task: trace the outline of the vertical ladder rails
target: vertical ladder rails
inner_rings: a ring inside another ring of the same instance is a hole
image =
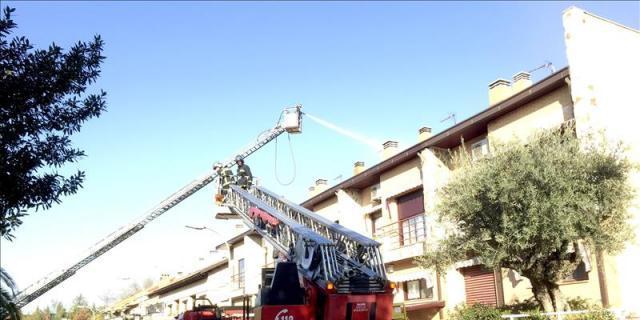
[[[332,281],[336,286],[339,293],[358,293],[383,292],[387,283],[386,276],[379,249],[380,244],[340,225],[334,224],[316,214],[287,201],[262,187],[256,187],[249,192],[236,186],[231,186],[231,191],[227,200],[231,210],[240,215],[244,222],[253,229],[278,250],[297,263],[307,274],[316,274],[320,272],[326,275],[324,280]],[[253,207],[257,208],[282,222],[274,226],[263,223],[249,214]],[[319,243],[322,243],[318,263],[313,263],[313,257],[304,258],[299,255],[315,254]]]
[[[307,227],[328,239],[332,240],[336,245],[336,249],[343,254],[366,270],[368,275],[374,275],[386,280],[386,272],[380,251],[380,243],[345,227],[329,220],[262,187],[256,187],[252,192],[258,198],[264,201],[272,207],[283,213],[288,217]]]

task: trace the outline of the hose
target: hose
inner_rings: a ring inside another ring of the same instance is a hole
[[[277,167],[278,159],[278,138],[276,138],[275,143],[275,150],[274,171],[276,179],[280,185],[286,186],[290,185],[295,181],[296,175],[296,163],[291,141],[290,136],[290,134],[287,134],[287,136],[289,144],[289,148],[292,161],[293,165],[293,175],[290,181],[283,183],[280,179],[278,173],[278,165]]]

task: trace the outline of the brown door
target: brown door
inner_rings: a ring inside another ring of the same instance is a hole
[[[478,303],[495,306],[497,305],[496,286],[494,272],[480,265],[470,267],[461,269],[464,278],[466,297],[466,301],[468,305]]]

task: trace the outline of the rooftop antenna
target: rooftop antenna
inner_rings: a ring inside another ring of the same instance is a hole
[[[552,63],[553,62],[547,61],[545,61],[544,64],[541,65],[527,72],[532,73],[535,71],[545,68],[547,68],[552,74],[556,72],[556,69]]]
[[[452,120],[454,125],[456,125],[457,124],[456,115],[455,113],[449,113],[446,118],[445,118],[440,121],[441,123],[446,121],[448,120]]]

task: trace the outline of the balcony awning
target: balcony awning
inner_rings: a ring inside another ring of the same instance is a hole
[[[425,279],[427,287],[433,287],[433,275],[429,270],[418,269],[414,271],[405,271],[407,272],[399,271],[388,274],[387,277],[390,281],[397,282],[403,282],[421,279]]]
[[[445,305],[445,301],[436,300],[434,301],[422,301],[417,303],[405,302],[405,307],[407,311],[412,311],[424,309],[437,308],[443,308]]]

